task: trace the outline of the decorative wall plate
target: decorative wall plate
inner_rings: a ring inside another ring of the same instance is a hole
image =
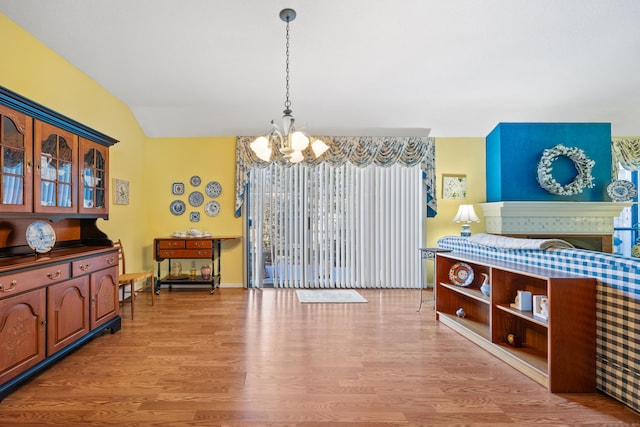
[[[206,184],[205,191],[206,193],[209,197],[214,198],[218,197],[221,193],[222,189],[222,187],[220,183],[216,181],[212,181]]]
[[[186,210],[186,205],[183,201],[179,200],[173,200],[175,201],[171,202],[170,209],[171,213],[175,215],[182,215]]]
[[[191,212],[190,215],[190,221],[193,222],[199,222],[200,220],[200,212]]]
[[[172,194],[176,195],[180,195],[184,194],[184,183],[180,182],[176,182],[172,184]]]
[[[201,205],[204,201],[204,195],[199,191],[194,191],[190,193],[189,198],[189,202],[192,206],[196,207]]]
[[[449,278],[453,284],[464,287],[468,286],[472,283],[474,278],[474,274],[473,270],[470,265],[462,262],[458,262],[453,265],[450,269],[449,274]]]
[[[205,213],[209,216],[217,216],[220,212],[220,206],[218,202],[216,201],[209,201],[205,206]]]
[[[195,187],[199,186],[201,183],[201,178],[198,176],[192,176],[190,180],[191,185]]]
[[[624,202],[633,200],[637,194],[637,188],[632,182],[624,180],[618,180],[611,183],[607,186],[607,193],[611,199],[615,202]]]
[[[56,240],[56,236],[55,231],[49,223],[42,221],[34,221],[26,228],[26,239],[29,246],[38,253],[45,253],[50,251],[54,247]]]

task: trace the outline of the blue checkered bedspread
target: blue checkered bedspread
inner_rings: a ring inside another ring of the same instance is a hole
[[[632,408],[640,413],[640,260],[587,250],[573,249],[524,250],[520,249],[506,250],[470,243],[466,237],[449,236],[438,240],[438,247],[461,253],[488,257],[492,259],[514,262],[595,277],[597,281],[597,299],[596,303],[597,329],[597,369],[596,376],[598,389]]]

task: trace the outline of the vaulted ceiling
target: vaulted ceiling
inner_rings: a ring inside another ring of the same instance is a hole
[[[498,122],[611,122],[613,136],[640,136],[640,0],[293,0],[285,2],[280,0],[0,0],[0,11],[128,105],[149,137],[258,135],[268,130],[270,120],[281,117],[285,98],[285,24],[277,16],[284,7],[296,9],[297,17],[291,24],[291,70],[290,93],[296,123],[314,135],[409,133],[430,129],[432,136],[486,136]]]

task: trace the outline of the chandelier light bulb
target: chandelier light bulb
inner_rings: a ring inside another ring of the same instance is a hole
[[[320,157],[323,154],[329,149],[329,146],[321,140],[320,139],[316,139],[311,145],[313,151],[316,158]]]
[[[294,151],[289,159],[290,162],[293,163],[297,163],[305,159],[301,151]]]
[[[296,151],[301,151],[307,148],[309,144],[309,138],[300,131],[294,131],[291,137],[291,147]]]
[[[268,147],[266,147],[260,152],[258,152],[256,153],[257,157],[266,162],[269,162],[271,159],[272,150]]]
[[[269,143],[268,139],[264,136],[260,136],[250,144],[250,147],[256,154],[263,151],[268,148],[268,143]]]

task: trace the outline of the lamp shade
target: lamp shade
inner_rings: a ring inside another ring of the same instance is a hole
[[[463,222],[463,223],[476,222],[480,222],[479,218],[476,214],[474,210],[473,205],[469,204],[460,205],[457,213],[453,220],[453,221],[458,223]]]
[[[299,131],[295,131],[291,136],[291,142],[290,147],[295,151],[301,151],[307,148],[309,144],[309,138],[303,133]]]
[[[326,152],[329,148],[329,146],[325,143],[319,139],[316,139],[312,144],[312,149],[317,159],[319,157]]]

